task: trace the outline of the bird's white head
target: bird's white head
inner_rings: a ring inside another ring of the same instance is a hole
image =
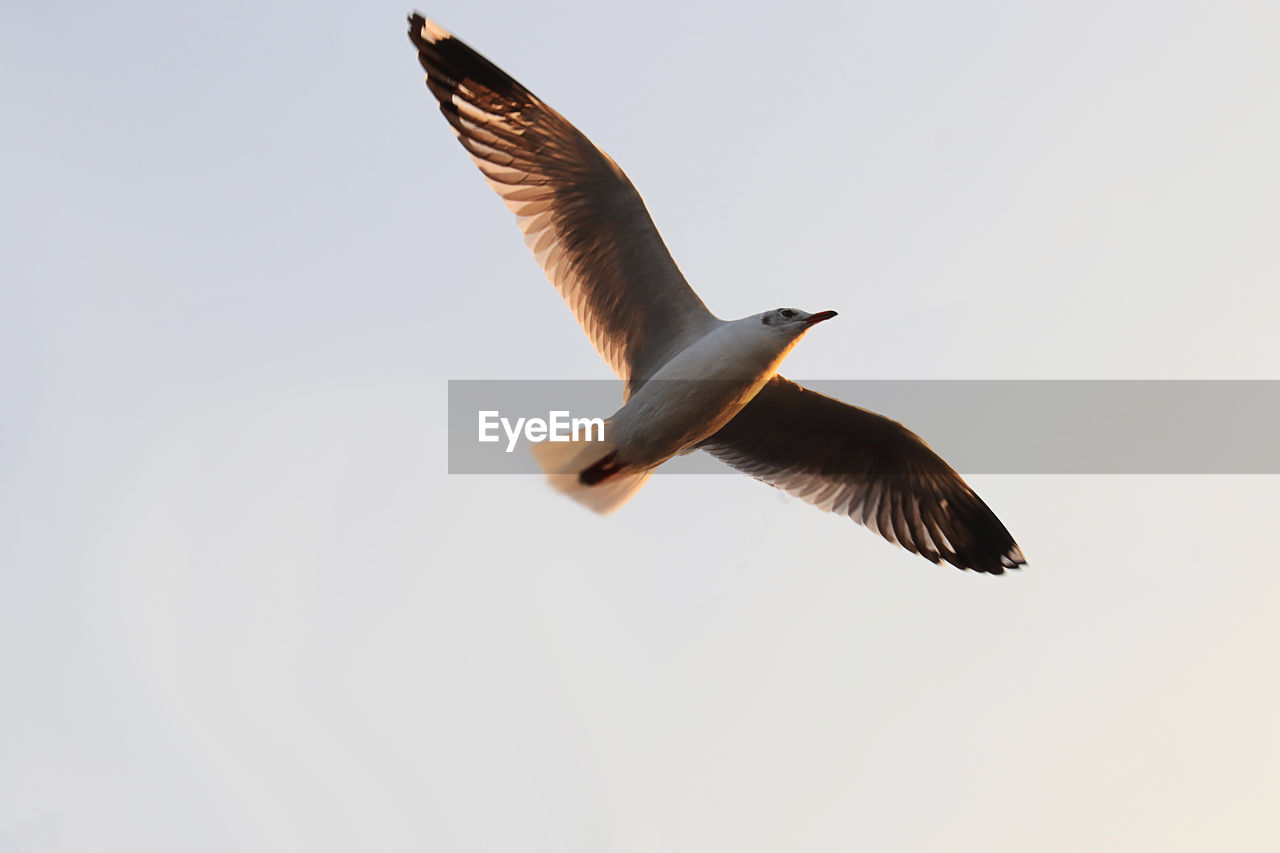
[[[829,310],[816,313],[809,313],[798,309],[788,308],[781,308],[761,313],[752,318],[778,335],[789,338],[797,338],[814,325],[818,323],[837,316],[837,312]]]
[[[778,364],[790,351],[813,325],[836,316],[835,310],[812,313],[792,308],[780,308],[747,317],[729,324],[726,330],[735,337],[740,352],[750,352],[766,366],[767,371],[776,370]]]

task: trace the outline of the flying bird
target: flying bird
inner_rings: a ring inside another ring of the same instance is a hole
[[[805,388],[777,374],[780,363],[806,332],[837,313],[778,308],[729,322],[714,316],[685,280],[658,233],[638,192],[615,162],[568,121],[506,73],[436,23],[414,13],[408,31],[441,112],[485,178],[516,216],[529,248],[604,360],[625,382],[625,403],[606,423],[606,439],[534,444],[534,454],[556,488],[598,512],[611,512],[633,495],[664,460],[699,448],[735,468],[821,508],[850,517],[894,543],[933,562],[994,574],[1025,564],[1024,556],[1006,528],[964,480],[917,436],[895,421]]]

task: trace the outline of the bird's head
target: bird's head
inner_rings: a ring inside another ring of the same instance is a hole
[[[779,308],[757,315],[760,323],[782,335],[790,337],[798,337],[815,324],[837,316],[837,312],[831,310],[814,313],[809,313],[798,309],[788,308]]]
[[[836,316],[834,311],[811,313],[792,308],[779,308],[733,321],[724,327],[724,333],[729,336],[728,350],[754,365],[748,369],[754,371],[763,364],[767,375],[771,373],[813,325]]]

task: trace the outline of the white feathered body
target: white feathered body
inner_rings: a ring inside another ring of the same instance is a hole
[[[806,330],[802,325],[767,325],[760,315],[720,324],[675,355],[641,386],[605,424],[605,441],[534,444],[534,454],[556,488],[598,512],[607,513],[617,509],[641,487],[657,466],[676,455],[689,452],[736,416],[777,372],[782,361]]]
[[[780,364],[799,338],[763,324],[757,317],[724,323],[677,354],[644,383],[608,421],[606,431],[622,459],[634,467],[653,467],[676,455],[688,452],[729,422],[778,371]]]

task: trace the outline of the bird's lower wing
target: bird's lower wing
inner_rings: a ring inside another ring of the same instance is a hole
[[[626,381],[642,381],[688,343],[718,323],[684,279],[658,233],[637,191],[619,167],[570,123],[498,67],[432,21],[416,13],[410,19],[409,36],[417,48],[429,88],[454,131],[490,184],[516,215],[527,244],[605,361]]]
[[[1003,524],[966,482],[917,436],[896,422],[807,389],[778,375],[730,422],[701,446],[723,462],[825,510],[847,515],[893,542],[936,563],[945,561],[959,568],[998,574],[1026,563],[1022,553]]]

